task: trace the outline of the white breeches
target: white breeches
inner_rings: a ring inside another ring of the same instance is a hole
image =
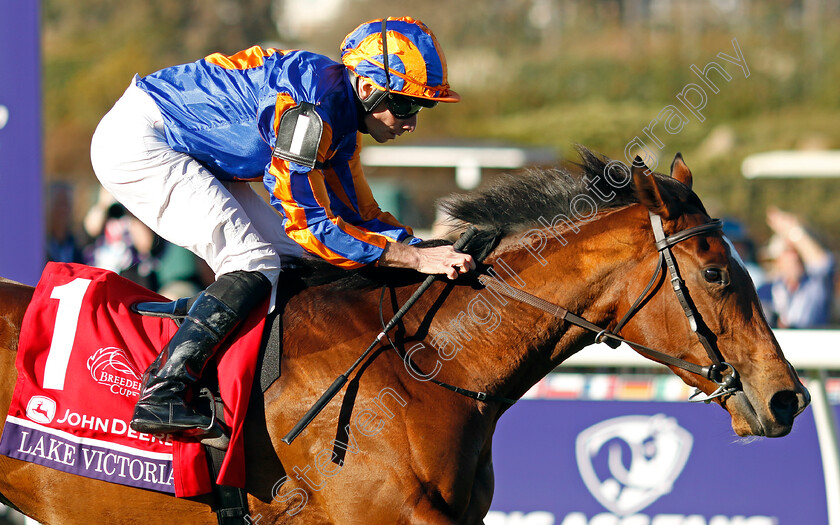
[[[194,253],[205,261],[217,276],[234,271],[260,271],[276,285],[281,266],[281,258],[301,256],[302,248],[286,236],[282,226],[282,217],[245,182],[223,182],[216,178],[198,161],[186,154],[175,151],[166,142],[162,116],[153,99],[132,82],[125,93],[100,122],[92,139],[91,156],[94,171],[103,186],[130,212],[163,238]]]

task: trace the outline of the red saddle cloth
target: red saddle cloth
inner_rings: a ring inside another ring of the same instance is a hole
[[[168,300],[109,271],[76,264],[48,263],[24,317],[16,362],[18,377],[0,445],[0,454],[84,476],[189,497],[209,492],[211,487],[205,452],[199,443],[171,441],[167,436],[137,433],[128,426],[141,385],[141,375],[177,329],[173,320],[141,316],[129,310],[134,302]],[[243,424],[255,371],[268,304],[267,300],[227,339],[231,342],[216,355],[220,390],[225,407],[225,419],[231,428],[231,442],[216,482],[242,488],[245,481]]]

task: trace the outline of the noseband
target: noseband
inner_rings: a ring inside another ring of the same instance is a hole
[[[481,282],[489,289],[547,312],[567,322],[595,333],[595,340],[615,348],[624,343],[649,358],[701,376],[715,383],[718,387],[713,393],[706,395],[698,388],[690,398],[691,401],[708,403],[713,399],[739,391],[741,387],[737,370],[724,360],[718,349],[710,341],[714,336],[705,324],[689,296],[674,259],[671,247],[691,237],[721,231],[721,221],[716,218],[704,224],[685,229],[670,236],[665,235],[660,215],[649,213],[659,258],[655,271],[647,286],[612,331],[602,328],[563,308],[510,285],[498,279],[492,279],[482,276]],[[667,270],[672,287],[693,331],[704,348],[711,362],[710,366],[701,366],[634,342],[629,341],[617,335],[630,319],[639,311],[664,270]]]

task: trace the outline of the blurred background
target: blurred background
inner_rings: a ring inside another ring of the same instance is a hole
[[[422,113],[416,133],[402,137],[397,146],[512,146],[538,151],[541,161],[575,159],[574,146],[579,143],[613,158],[625,159],[625,149],[637,136],[658,161],[658,171],[666,171],[675,152],[681,152],[695,175],[695,188],[713,216],[725,217],[752,245],[752,258],[759,259],[773,232],[767,221],[767,206],[775,205],[796,215],[828,251],[840,251],[838,191],[840,180],[829,177],[745,179],[741,165],[750,155],[775,150],[828,151],[840,147],[840,30],[840,2],[833,0],[593,0],[467,0],[454,4],[433,0],[424,3],[377,0],[151,0],[129,4],[107,0],[42,0],[41,7],[45,222],[59,237],[70,234],[91,261],[91,246],[104,231],[102,223],[84,224],[92,205],[102,216],[112,203],[102,199],[89,162],[89,141],[95,126],[124,90],[133,74],[145,75],[172,64],[190,62],[214,52],[232,54],[251,45],[308,49],[338,59],[338,47],[344,36],[363,21],[384,16],[409,15],[422,20],[434,31],[447,55],[451,85],[464,96],[462,102]],[[366,170],[383,207],[424,232],[433,227],[435,200],[454,191],[466,191],[456,183],[453,168],[406,168],[370,165]],[[688,120],[678,134],[667,134],[658,127],[659,147],[643,131],[668,105],[680,108]],[[691,82],[706,89],[702,123],[675,98]],[[712,93],[692,70],[714,61],[725,67],[732,80],[708,73],[720,92]],[[736,41],[748,71],[720,58],[720,53],[737,59]],[[482,170],[481,184],[490,181],[499,170]]]
[[[341,39],[363,21],[386,16],[412,16],[425,22],[435,33],[447,56],[451,86],[462,95],[462,102],[421,112],[416,132],[381,148],[366,136],[366,149],[375,152],[401,147],[479,148],[488,158],[505,149],[529,152],[524,165],[576,160],[576,143],[619,160],[643,147],[658,160],[658,171],[665,172],[678,151],[696,176],[694,187],[712,215],[726,219],[726,232],[748,262],[757,286],[772,281],[778,260],[793,241],[812,240],[799,262],[822,264],[818,286],[835,288],[833,259],[840,250],[840,160],[840,0],[476,0],[408,2],[377,0],[150,0],[129,3],[111,0],[40,0],[40,34],[43,159],[41,168],[45,259],[77,261],[107,267],[169,296],[187,296],[213,279],[198,260],[154,237],[100,190],[89,161],[90,138],[99,120],[122,94],[134,74],[145,75],[168,66],[196,60],[214,52],[232,54],[255,44],[286,49],[303,48],[337,59]],[[465,183],[456,178],[455,164],[428,168],[394,166],[367,156],[366,172],[382,206],[426,233],[434,227],[436,199],[490,182],[505,167],[490,167]],[[671,376],[557,375],[535,386],[539,398],[684,400],[683,386],[660,388]],[[731,80],[710,72],[720,92],[707,89],[702,121],[676,98],[691,83],[708,88],[693,71],[714,61],[723,66]],[[644,131],[667,106],[680,108],[687,120],[678,134],[659,132],[659,146]],[[823,293],[829,302],[825,319],[798,326],[770,315],[777,328],[810,328],[838,324],[837,294]],[[769,165],[744,162],[774,150],[785,152]],[[17,63],[5,51],[0,75],[13,75]],[[832,402],[840,404],[840,379],[827,385]],[[721,58],[722,53],[734,59],[739,49],[745,69]],[[0,130],[7,120],[0,88]],[[518,427],[510,439],[518,444],[523,433]],[[0,179],[18,175],[0,170]]]
[[[421,19],[434,31],[447,55],[451,85],[463,95],[463,102],[423,113],[417,133],[400,140],[399,145],[429,142],[493,140],[553,148],[562,157],[578,142],[612,157],[623,158],[625,145],[642,131],[688,82],[699,82],[689,68],[715,60],[727,67],[734,80],[722,83],[720,93],[709,96],[702,123],[693,118],[678,135],[668,135],[660,168],[667,167],[675,152],[681,151],[697,177],[697,189],[713,213],[741,214],[758,235],[765,235],[762,204],[783,202],[787,208],[804,214],[817,228],[829,228],[840,220],[840,207],[830,200],[834,181],[812,181],[792,187],[767,187],[748,210],[749,184],[741,175],[741,162],[752,153],[778,149],[830,149],[840,146],[840,31],[840,2],[813,0],[764,1],[744,0],[496,0],[449,2],[401,2],[370,0],[189,0],[178,2],[151,0],[135,4],[103,0],[46,0],[42,1],[43,90],[46,184],[61,180],[80,185],[80,205],[96,194],[88,187],[95,183],[89,163],[89,139],[98,121],[122,93],[134,73],[145,75],[167,66],[192,61],[217,51],[230,54],[255,44],[313,50],[337,59],[340,40],[361,22],[376,17],[408,15]],[[737,39],[751,74],[745,79],[738,68],[715,57],[720,52],[733,56],[732,38]]]

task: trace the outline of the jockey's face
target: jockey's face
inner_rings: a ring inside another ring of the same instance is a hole
[[[417,113],[411,116],[403,119],[398,118],[390,111],[387,102],[384,98],[374,109],[373,111],[365,115],[364,121],[370,135],[379,143],[384,143],[395,138],[405,132],[413,132],[416,127],[417,121]],[[371,95],[375,89],[371,84],[363,79],[358,84],[359,96],[364,99]]]
[[[405,119],[400,119],[394,116],[388,108],[387,102],[383,100],[372,112],[366,115],[364,120],[370,134],[378,143],[383,143],[393,139],[405,132],[414,132],[417,122],[417,113]]]

